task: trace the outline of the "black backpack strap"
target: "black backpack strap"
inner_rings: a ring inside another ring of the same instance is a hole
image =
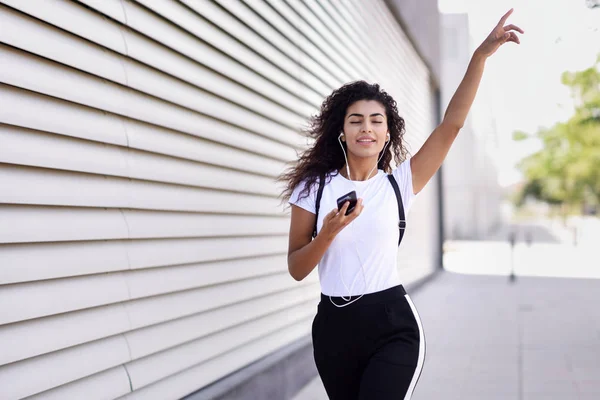
[[[406,226],[406,222],[404,209],[401,194],[397,183],[395,179],[392,174],[388,174],[388,178],[394,190],[397,200],[399,215],[399,221],[398,225],[399,229],[399,238],[398,247],[402,240]]]
[[[325,182],[325,176],[321,175],[319,181],[319,187],[317,193],[316,201],[315,206],[316,212],[314,228],[312,237],[315,238],[317,235],[317,224],[321,199],[324,186]]]

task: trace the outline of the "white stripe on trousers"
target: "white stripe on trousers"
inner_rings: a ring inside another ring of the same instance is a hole
[[[406,294],[405,297],[409,304],[415,317],[418,326],[420,338],[419,347],[419,354],[418,359],[417,366],[404,400],[410,400],[420,376],[423,368],[426,350],[425,346],[426,348],[424,333],[422,326],[421,321],[416,308],[413,303],[408,294]]]

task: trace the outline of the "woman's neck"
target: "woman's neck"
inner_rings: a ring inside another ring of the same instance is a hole
[[[360,161],[349,160],[349,167],[351,176],[348,176],[346,164],[341,168],[339,172],[347,179],[357,181],[365,181],[369,179],[377,174],[377,168],[374,160],[364,159],[366,160]]]

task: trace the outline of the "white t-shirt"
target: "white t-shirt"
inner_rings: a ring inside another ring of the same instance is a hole
[[[331,181],[325,184],[321,199],[317,224],[317,233],[322,229],[324,217],[337,206],[336,199],[353,190],[357,191],[357,197],[363,199],[364,210],[354,221],[339,232],[325,253],[318,266],[322,294],[333,296],[345,296],[371,293],[387,289],[401,283],[397,269],[397,260],[399,233],[398,224],[399,218],[397,200],[392,186],[383,170],[378,170],[377,174],[366,181],[350,181],[336,171],[330,173]],[[391,172],[398,183],[404,207],[407,216],[415,196],[413,193],[410,160],[406,160]],[[298,198],[305,185],[303,180],[294,190],[288,202],[316,214],[315,204],[318,184],[313,185],[307,197]]]

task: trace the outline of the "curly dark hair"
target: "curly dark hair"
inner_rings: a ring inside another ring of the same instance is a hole
[[[377,84],[370,84],[364,81],[356,81],[344,85],[336,90],[323,101],[319,114],[311,118],[309,128],[305,131],[307,135],[316,139],[314,145],[299,156],[299,160],[277,178],[277,182],[286,182],[286,187],[281,195],[283,203],[288,201],[295,187],[306,178],[306,185],[300,193],[300,198],[307,197],[311,186],[318,182],[318,177],[324,177],[330,172],[339,170],[345,163],[343,152],[338,141],[338,135],[343,129],[345,115],[349,106],[360,100],[374,100],[385,106],[388,127],[390,135],[390,142],[379,162],[377,168],[391,174],[392,153],[398,165],[407,158],[408,152],[403,142],[405,131],[405,121],[398,113],[396,101]]]

